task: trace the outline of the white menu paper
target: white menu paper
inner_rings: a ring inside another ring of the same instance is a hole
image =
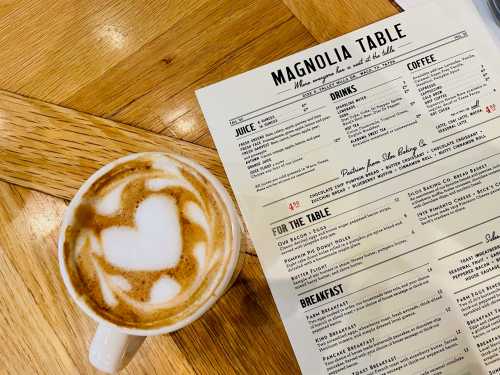
[[[197,91],[197,95],[227,173],[303,374],[384,374],[451,374],[455,375],[500,374],[500,123],[499,66],[500,56],[470,0],[445,0],[413,9],[354,32]]]

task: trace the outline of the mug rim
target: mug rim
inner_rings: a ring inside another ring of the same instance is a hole
[[[114,160],[102,166],[83,182],[69,204],[65,211],[61,225],[58,240],[58,256],[60,272],[65,286],[71,298],[84,313],[98,323],[106,325],[126,334],[140,336],[153,336],[176,331],[190,324],[199,318],[213,306],[227,288],[234,274],[240,256],[240,251],[242,231],[239,217],[234,203],[226,189],[218,179],[207,169],[195,161],[174,153],[158,151],[133,153]],[[220,283],[207,299],[206,303],[201,306],[192,314],[173,324],[167,324],[153,328],[137,328],[121,326],[104,318],[95,312],[76,292],[67,270],[64,254],[65,231],[73,216],[74,211],[80,202],[83,195],[95,180],[108,172],[115,166],[142,156],[153,156],[160,155],[180,161],[192,167],[206,178],[219,194],[227,210],[229,216],[232,235],[232,253],[225,273]]]

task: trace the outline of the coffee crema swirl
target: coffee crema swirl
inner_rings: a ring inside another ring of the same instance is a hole
[[[70,280],[76,292],[92,310],[107,320],[121,326],[145,329],[173,324],[193,314],[210,299],[222,280],[231,255],[232,231],[227,208],[215,188],[199,171],[175,157],[159,153],[153,153],[117,164],[87,187],[77,205],[66,229],[64,247],[64,257]]]

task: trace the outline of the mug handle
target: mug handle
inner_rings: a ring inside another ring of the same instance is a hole
[[[103,372],[110,373],[114,373],[125,367],[132,358],[146,337],[129,335],[121,332],[107,325],[100,323],[98,327],[89,348],[89,360],[94,367]]]

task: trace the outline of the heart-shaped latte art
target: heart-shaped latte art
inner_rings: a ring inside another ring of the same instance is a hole
[[[178,208],[174,200],[165,196],[153,195],[142,201],[135,213],[135,228],[123,226],[115,226],[104,229],[101,233],[102,244],[104,255],[107,261],[114,266],[133,271],[156,271],[175,267],[180,259],[182,251],[182,239]]]

